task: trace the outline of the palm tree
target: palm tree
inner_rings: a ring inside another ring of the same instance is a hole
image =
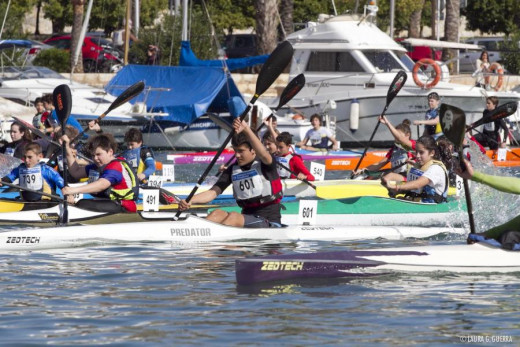
[[[415,5],[414,5],[416,9],[412,12],[410,17],[409,32],[409,37],[413,38],[417,38],[420,37],[421,29],[421,21],[422,11],[424,6],[425,0],[418,0]]]
[[[459,38],[460,9],[460,0],[446,0],[446,6],[445,29],[445,37],[447,41],[458,42]],[[447,61],[455,57],[457,53],[456,50],[443,49],[442,60]],[[454,66],[452,61],[448,65],[450,72],[454,72]]]
[[[255,0],[256,22],[256,30],[258,38],[258,54],[268,54],[272,52],[276,46],[277,42],[277,27],[278,23],[277,8],[277,4],[276,0]]]
[[[83,71],[82,55],[81,50],[79,52],[78,61],[76,66],[74,66],[74,53],[78,45],[82,27],[85,0],[72,0],[73,10],[73,22],[71,36],[71,44],[70,57],[71,71],[76,72],[82,73]]]

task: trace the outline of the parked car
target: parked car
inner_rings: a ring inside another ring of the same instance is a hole
[[[83,43],[82,50],[84,72],[110,72],[115,65],[119,65],[123,62],[121,58],[122,54],[115,49],[108,40],[98,37],[86,36]],[[71,35],[64,35],[52,37],[43,42],[47,44],[60,49],[64,49],[70,51],[71,43]]]
[[[7,60],[8,65],[20,66],[31,65],[38,53],[42,50],[53,48],[51,46],[35,40],[15,39],[8,39],[0,41],[0,56],[1,60],[5,65],[5,60]]]
[[[466,40],[465,43],[474,44],[482,47],[482,50],[486,50],[488,53],[489,61],[490,63],[497,62],[502,64],[502,61],[500,51],[500,43],[504,41],[504,37],[483,37],[479,38],[474,38]],[[482,51],[468,51],[464,52],[461,52],[459,56],[459,72],[474,72],[477,68],[476,64],[476,60],[480,58]]]

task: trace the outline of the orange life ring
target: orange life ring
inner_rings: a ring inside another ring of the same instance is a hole
[[[301,120],[305,119],[303,115],[299,114],[296,114],[292,116],[292,119],[295,120]]]
[[[489,70],[490,71],[498,74],[498,78],[496,86],[494,88],[495,91],[497,91],[502,87],[503,83],[504,74],[504,70],[500,64],[496,62],[495,62],[490,65]]]
[[[417,86],[422,88],[429,89],[433,87],[440,81],[441,75],[441,70],[438,64],[432,59],[427,58],[423,58],[416,62],[413,68],[412,73],[413,79]],[[419,78],[418,74],[419,70],[423,65],[431,65],[435,74],[433,81],[429,83],[423,83]]]

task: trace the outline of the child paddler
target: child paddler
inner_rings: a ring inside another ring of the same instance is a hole
[[[61,138],[66,143],[67,151],[67,161],[70,174],[77,179],[89,177],[88,184],[83,186],[71,187],[65,187],[62,191],[64,195],[83,194],[92,194],[96,199],[81,199],[75,204],[79,207],[93,211],[118,213],[121,212],[136,212],[136,200],[138,196],[137,180],[130,165],[122,158],[114,155],[117,150],[117,144],[111,134],[99,134],[89,139],[87,147],[92,156],[94,164],[80,165],[73,155],[69,145],[70,141],[66,135]]]
[[[155,173],[156,165],[153,153],[151,149],[143,145],[143,139],[142,132],[136,128],[130,128],[125,134],[124,141],[126,142],[128,149],[122,153],[122,157],[124,157],[128,163],[130,163],[132,167],[137,174],[138,179],[141,181],[147,180],[149,176]]]
[[[314,181],[315,178],[306,167],[301,157],[297,154],[291,152],[292,136],[289,132],[283,132],[276,137],[277,151],[278,155],[276,159],[279,163],[286,167],[291,169],[291,172],[279,166],[278,169],[279,174],[282,179],[293,178],[300,180]]]
[[[11,183],[18,179],[20,187],[49,194],[56,194],[56,188],[64,188],[64,181],[57,171],[46,165],[41,160],[43,157],[42,150],[39,144],[35,143],[30,143],[25,146],[23,158],[24,162],[14,169],[6,176],[2,178],[3,182]],[[28,201],[49,200],[50,198],[34,192],[21,189],[20,196],[23,201]]]
[[[475,171],[469,161],[464,158],[466,168],[463,172],[461,168],[457,168],[456,173],[463,178],[471,180],[486,185],[502,192],[514,194],[520,194],[520,179],[513,177],[495,176]],[[481,233],[476,234],[484,237],[487,239],[494,239],[500,242],[503,248],[512,249],[516,245],[520,244],[520,215],[503,224],[496,226]],[[469,243],[473,242],[470,233]]]
[[[233,124],[236,133],[232,140],[232,145],[235,151],[236,163],[225,170],[213,187],[207,191],[194,195],[189,203],[183,200],[179,203],[179,209],[183,211],[189,209],[192,203],[207,203],[213,200],[231,184],[233,188],[233,193],[238,205],[242,207],[242,213],[228,212],[219,209],[213,210],[206,219],[225,225],[250,228],[266,228],[281,223],[280,202],[283,196],[281,181],[277,171],[276,160],[264,147],[257,136],[250,128],[247,123],[237,118]]]
[[[446,201],[449,184],[449,175],[448,170],[451,169],[452,150],[453,146],[447,139],[442,138],[437,142],[430,135],[419,137],[416,144],[416,165],[408,170],[406,182],[397,182],[388,180],[386,176],[382,178],[382,184],[387,187],[391,196],[405,193],[405,198],[410,200],[428,203],[440,203]]]

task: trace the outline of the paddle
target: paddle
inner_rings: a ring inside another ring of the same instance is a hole
[[[10,187],[15,188],[26,191],[39,194],[44,196],[49,197],[58,201],[62,202],[66,202],[67,201],[59,196],[31,189],[23,187],[20,186],[12,183],[1,181],[0,184]]]
[[[499,106],[489,113],[489,114],[468,126],[467,125],[466,132],[474,129],[480,125],[508,117],[515,113],[517,110],[517,106],[518,106],[517,102],[509,102]]]
[[[403,87],[407,79],[407,75],[405,71],[401,70],[396,74],[394,79],[390,85],[387,95],[386,103],[383,111],[380,116],[384,116],[390,104],[395,97]],[[375,127],[367,145],[366,146],[361,157],[358,162],[354,170],[357,171],[360,166],[362,161],[366,154],[368,149],[369,148],[374,137],[380,124],[379,119],[378,119]],[[353,172],[350,177],[352,179],[354,176]]]
[[[62,135],[65,135],[65,130],[66,124],[71,112],[72,102],[72,98],[70,89],[68,85],[63,84],[56,87],[53,92],[53,103],[55,107],[56,114],[61,126]],[[68,167],[66,151],[66,145],[64,141],[61,146],[62,150],[63,162],[63,173],[64,185],[67,186]],[[59,224],[62,225],[68,223],[68,204],[66,198],[63,201],[63,210],[59,217]]]
[[[305,85],[305,77],[303,74],[299,74],[289,82],[282,92],[280,98],[279,102],[276,108],[275,107],[275,112],[279,110],[282,106],[288,103],[294,96],[298,94]],[[211,119],[218,125],[224,129],[228,131],[233,131],[232,126],[227,123],[223,121],[218,123],[209,115],[210,119]],[[231,163],[235,157],[231,157],[223,166],[228,167]],[[256,129],[257,135],[261,129],[266,125],[263,123]],[[273,111],[266,119],[267,120],[275,116]]]
[[[295,176],[297,176],[297,174],[292,170],[290,168],[279,162],[275,163],[280,167],[286,170]],[[302,181],[307,184],[311,187],[316,190],[317,189],[315,185],[306,179],[303,179]]]
[[[466,123],[466,119],[464,111],[462,109],[442,103],[440,107],[440,122],[443,133],[453,144],[455,149],[458,151],[461,168],[466,168],[463,160],[463,143],[465,135]],[[463,179],[468,214],[470,227],[470,233],[475,233],[474,213],[472,203],[469,187],[467,179]]]
[[[490,141],[496,144],[500,147],[500,144],[494,139],[488,135],[479,131],[475,129],[472,130],[486,137],[488,141]],[[520,159],[520,155],[519,155],[513,151],[506,149],[509,152],[517,157],[519,157]]]
[[[145,86],[144,81],[139,81],[128,88],[114,100],[107,110],[96,119],[95,122],[98,123],[110,112],[114,109],[120,106],[133,98],[142,92]],[[88,124],[75,138],[71,140],[70,144],[72,145],[81,139],[84,134],[89,130]]]
[[[245,118],[255,102],[272,84],[288,65],[291,60],[294,51],[292,46],[288,41],[284,41],[276,47],[264,64],[258,76],[256,86],[255,93],[250,102],[239,118],[241,121]],[[234,129],[229,134],[215,155],[210,163],[197,182],[197,183],[185,200],[189,202],[200,186],[202,184],[217,160],[235,133]],[[180,216],[181,212],[180,210],[176,213],[175,220]]]

